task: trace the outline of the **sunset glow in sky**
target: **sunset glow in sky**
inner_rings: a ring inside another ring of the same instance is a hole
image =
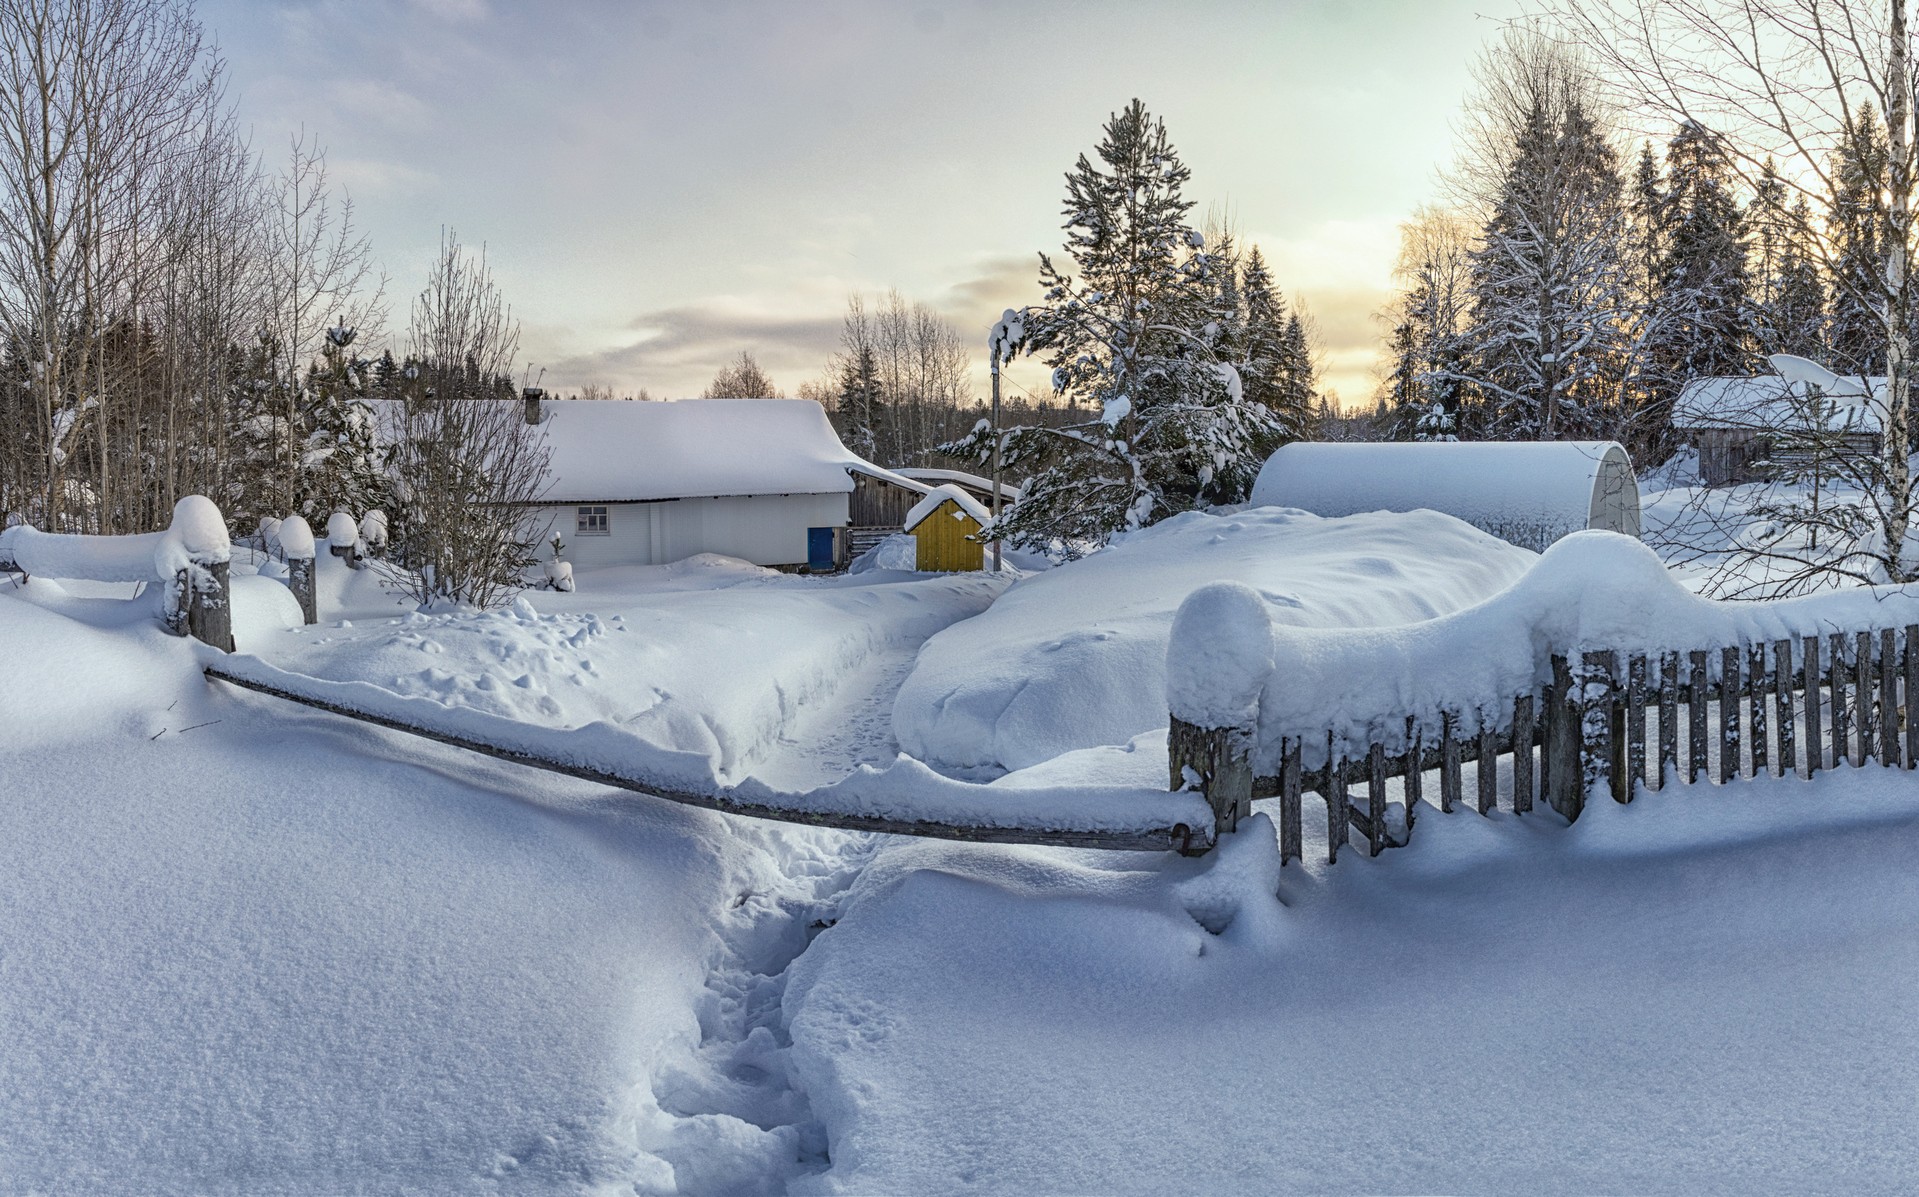
[[[503,0],[205,0],[200,14],[227,54],[240,113],[268,158],[301,123],[323,142],[386,269],[396,328],[445,225],[482,244],[524,328],[523,351],[552,387],[601,383],[660,396],[697,394],[725,361],[749,349],[787,392],[823,371],[847,295],[894,289],[943,310],[980,346],[1001,308],[1037,301],[1036,253],[1059,251],[1063,174],[1096,144],[1107,115],[1137,95],[1161,118],[1191,171],[1197,223],[1213,208],[1266,253],[1282,289],[1304,300],[1320,327],[1324,381],[1349,404],[1370,398],[1381,337],[1371,315],[1387,297],[1399,221],[1436,194],[1435,171],[1448,161],[1470,61],[1515,0],[1272,1],[1246,4],[944,3],[513,3]],[[1040,392],[1044,373],[1027,365],[1013,379]]]

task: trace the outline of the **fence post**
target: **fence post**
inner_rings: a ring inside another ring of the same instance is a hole
[[[1236,582],[1217,582],[1195,589],[1180,605],[1174,619],[1167,650],[1168,753],[1170,789],[1198,789],[1205,794],[1215,821],[1215,837],[1234,831],[1241,818],[1249,816],[1254,784],[1253,755],[1262,691],[1274,671],[1275,645],[1265,600],[1256,590]]]
[[[326,536],[331,554],[345,561],[349,568],[356,570],[362,568],[359,540],[360,535],[359,524],[344,512],[335,512],[329,517],[326,527]]]
[[[232,632],[230,563],[225,560],[196,564],[189,583],[191,594],[186,617],[187,629],[193,637],[225,652],[234,652],[236,647]]]
[[[1201,728],[1174,716],[1171,720],[1168,745],[1170,788],[1177,791],[1190,786],[1203,792],[1214,814],[1216,835],[1235,831],[1240,818],[1249,815],[1254,776],[1251,757],[1252,735],[1249,728]]]
[[[316,558],[317,548],[310,526],[303,517],[294,514],[282,522],[278,538],[288,566],[288,585],[300,605],[304,624],[309,625],[317,624]]]
[[[165,583],[167,589],[163,598],[163,625],[170,634],[178,636],[187,636],[189,632],[189,612],[192,590],[191,570],[187,568],[178,569]]]
[[[1569,821],[1575,820],[1583,808],[1584,786],[1580,747],[1586,712],[1582,688],[1575,684],[1567,657],[1555,655],[1551,660],[1553,678],[1545,703],[1551,715],[1547,725],[1544,778],[1547,803]]]
[[[288,585],[300,607],[304,624],[313,625],[317,623],[317,601],[315,585],[315,559],[311,557],[291,557],[287,559],[288,573]]]

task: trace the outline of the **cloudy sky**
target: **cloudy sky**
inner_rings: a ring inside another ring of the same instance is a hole
[[[487,254],[523,326],[523,350],[553,387],[598,383],[660,395],[696,394],[726,360],[750,349],[786,391],[822,372],[848,295],[893,289],[942,310],[980,343],[1001,308],[1036,301],[1035,253],[1059,249],[1063,173],[1098,141],[1105,118],[1135,95],[1162,118],[1193,175],[1189,194],[1263,248],[1283,288],[1309,308],[1320,327],[1326,383],[1350,403],[1370,397],[1379,337],[1371,316],[1386,296],[1399,221],[1434,194],[1434,172],[1448,161],[1469,62],[1518,0],[1268,0],[1252,3],[1045,3],[1040,0],[757,0],[656,3],[633,0],[202,0],[199,11],[228,58],[236,103],[259,148],[275,153],[300,126],[326,145],[333,176],[350,191],[401,318],[446,225]]]

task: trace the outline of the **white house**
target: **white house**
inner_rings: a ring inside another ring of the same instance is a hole
[[[543,429],[552,473],[540,513],[566,545],[565,556],[582,570],[614,565],[664,564],[700,553],[724,554],[762,565],[827,567],[843,563],[855,473],[921,494],[932,488],[865,463],[842,445],[818,402],[782,399],[693,399],[662,401],[548,400],[528,398],[526,415]]]
[[[1252,505],[1300,508],[1324,516],[1344,516],[1361,512],[1430,509],[1455,516],[1503,540],[1538,551],[1576,530],[1603,529],[1637,537],[1641,532],[1640,501],[1632,465],[1624,449],[1615,442],[1536,442],[1296,443],[1280,447],[1263,466],[1251,494]]]

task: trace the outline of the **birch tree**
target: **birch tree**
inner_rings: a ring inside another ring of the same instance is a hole
[[[1777,180],[1808,203],[1778,206],[1792,222],[1808,222],[1826,198],[1848,192],[1843,172],[1884,152],[1883,186],[1850,189],[1884,239],[1869,270],[1845,269],[1836,244],[1817,227],[1795,227],[1799,243],[1818,255],[1838,307],[1850,302],[1873,314],[1880,332],[1888,386],[1878,414],[1883,433],[1882,456],[1868,479],[1861,511],[1870,529],[1853,537],[1839,559],[1847,575],[1903,582],[1915,578],[1915,557],[1908,543],[1913,505],[1909,458],[1913,299],[1909,276],[1916,171],[1911,37],[1906,0],[1554,0],[1550,7],[1573,39],[1599,64],[1623,103],[1648,118],[1671,124],[1694,122],[1724,135],[1729,168],[1756,191],[1774,160]],[[1872,143],[1883,124],[1883,151]]]

